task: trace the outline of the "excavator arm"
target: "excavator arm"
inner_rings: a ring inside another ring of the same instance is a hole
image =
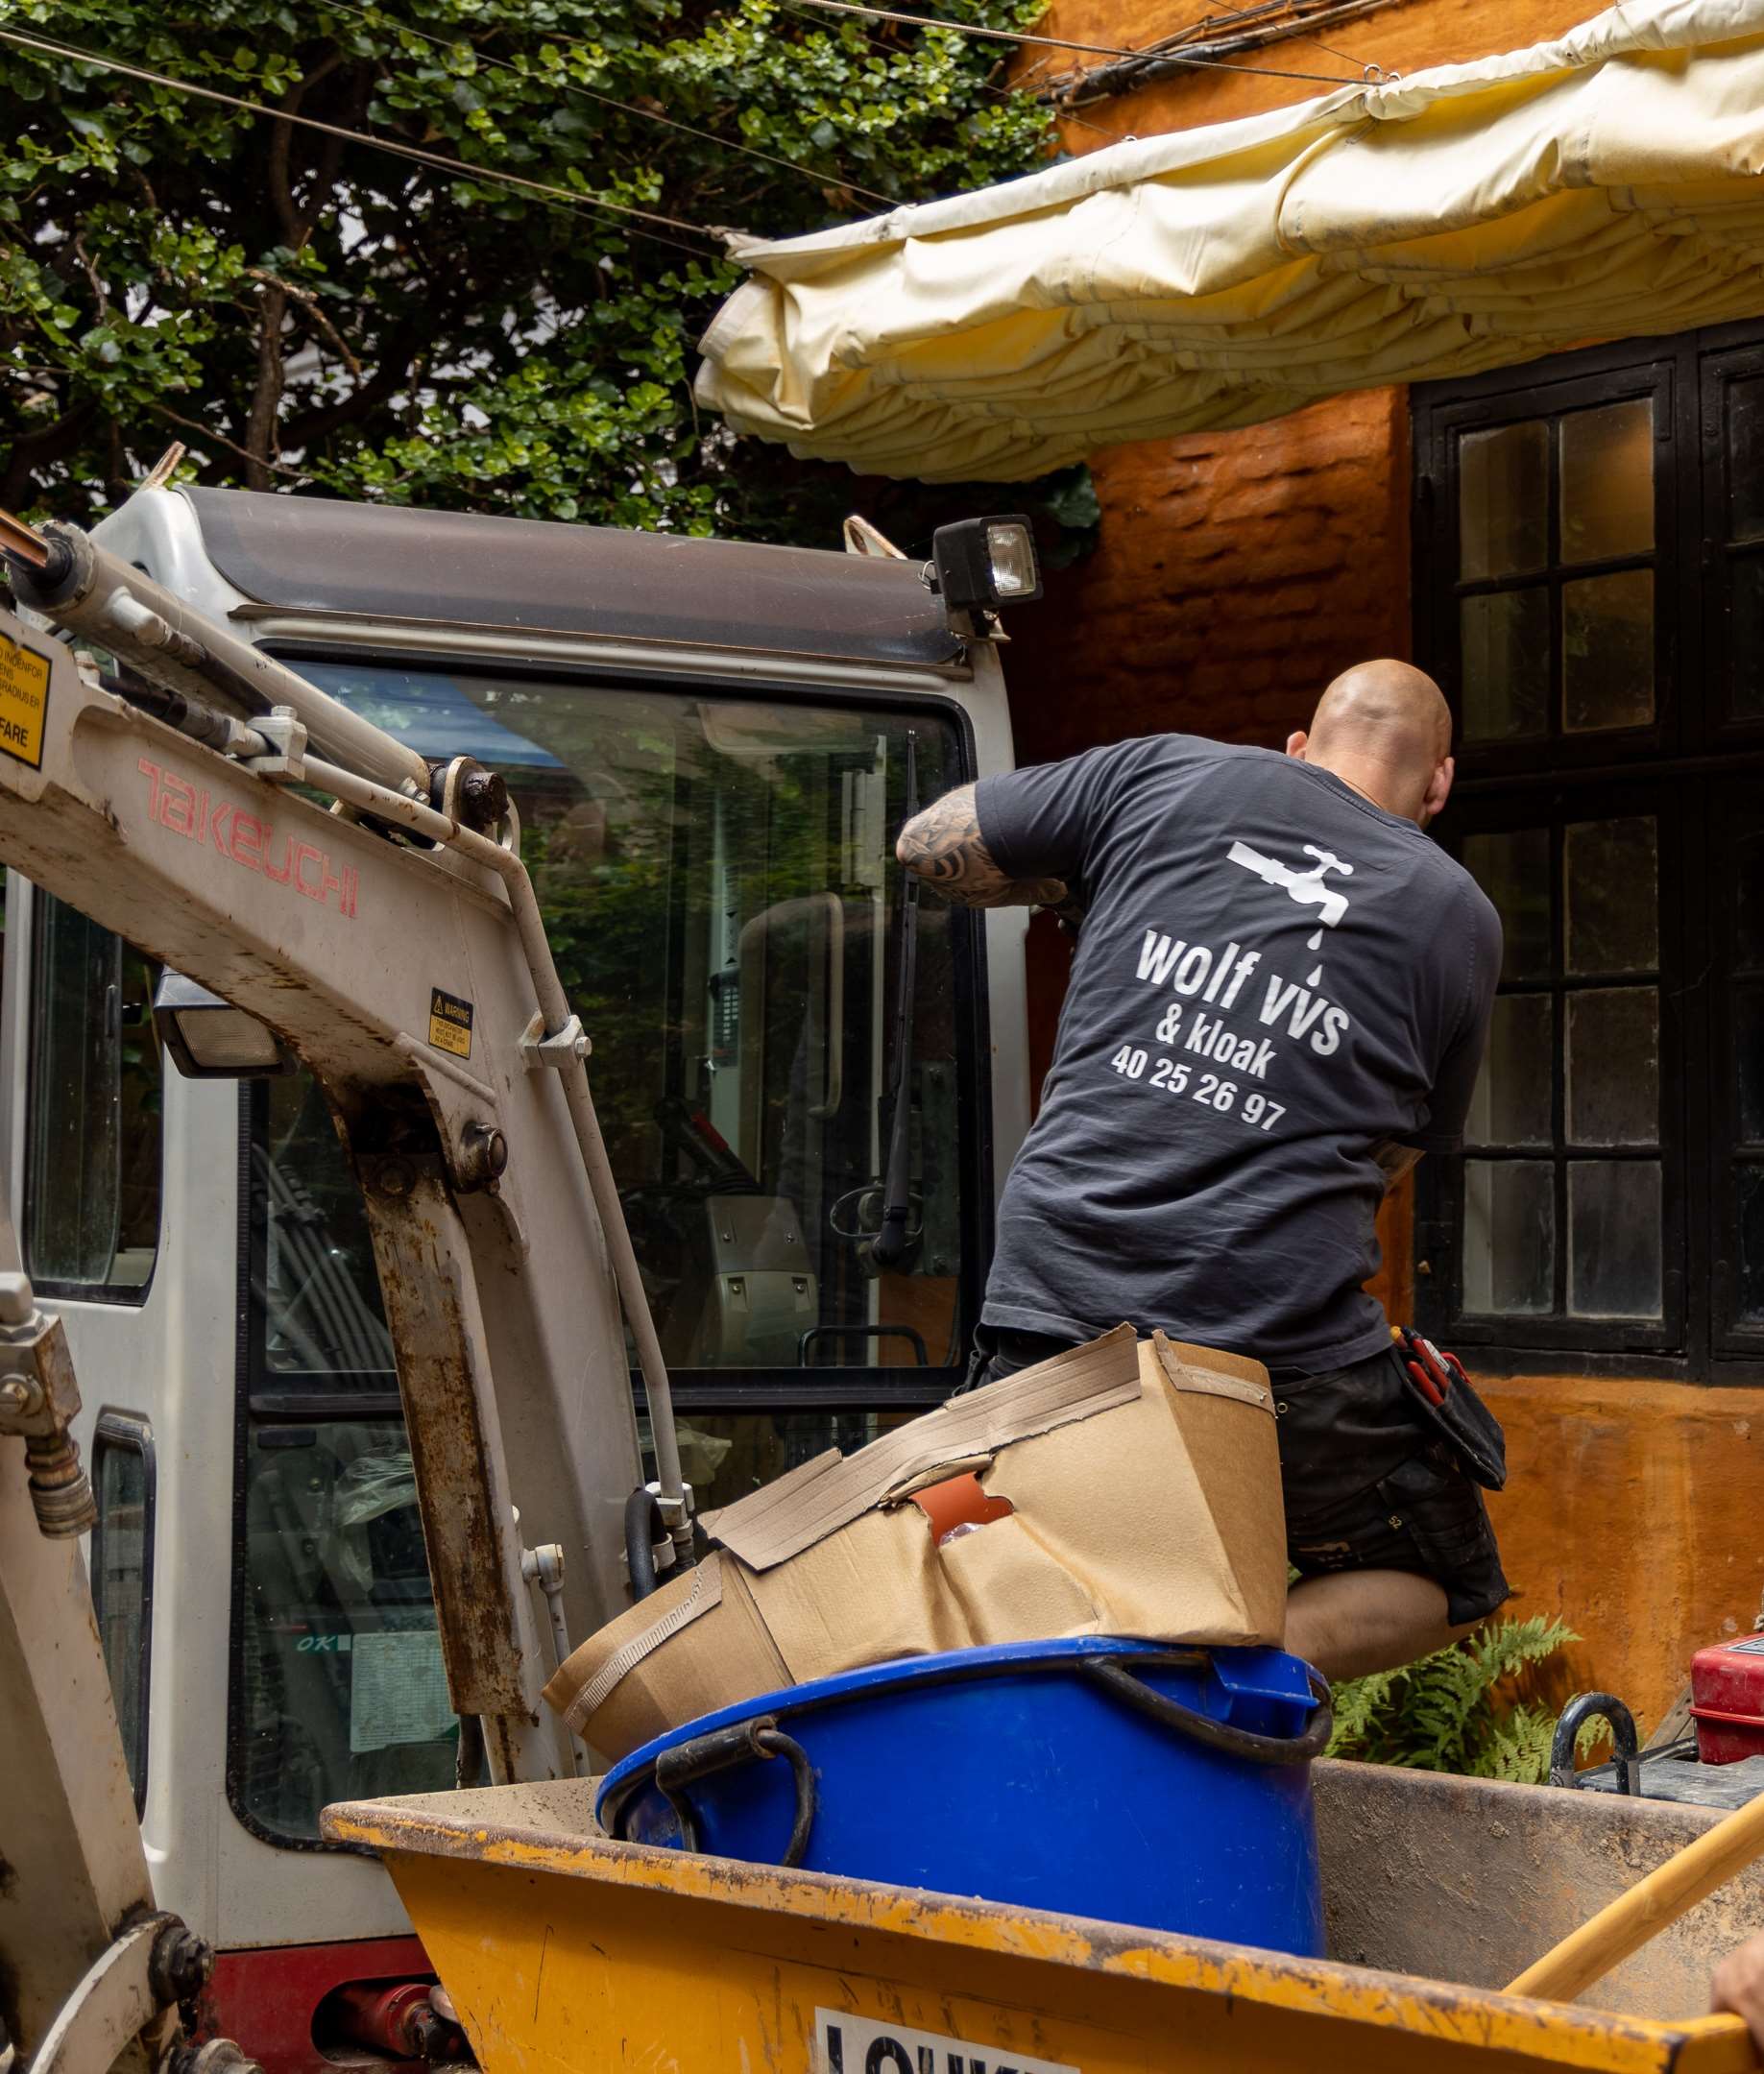
[[[500,783],[465,759],[433,768],[271,659],[248,648],[68,527],[39,535],[12,520],[0,527],[20,596],[127,662],[126,673],[103,679],[92,658],[0,611],[0,860],[270,1027],[321,1083],[363,1190],[406,1416],[449,1691],[457,1713],[480,1720],[494,1779],[561,1776],[576,1769],[571,1745],[539,1697],[552,1667],[551,1630],[529,1578],[554,1577],[561,1549],[567,1618],[580,1635],[624,1605],[624,1502],[644,1479],[629,1380],[628,1331],[648,1386],[662,1515],[684,1555],[690,1537],[665,1379],[588,1088],[585,1039],[559,984]]]

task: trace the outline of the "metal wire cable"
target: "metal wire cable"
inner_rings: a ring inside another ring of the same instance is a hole
[[[1071,122],[1115,141],[1119,140],[1117,133],[1068,110],[1062,112],[1062,120]],[[853,33],[870,49],[886,58],[899,58],[902,54],[852,24]],[[974,82],[979,90],[1000,100],[1008,101],[1019,91],[1026,90],[994,85],[990,81]],[[782,7],[796,10],[805,20],[809,18],[807,0],[775,0]]]
[[[1026,46],[1036,46],[1116,60],[1148,58],[1158,53],[1092,44],[909,13],[867,4],[860,0],[792,0],[796,4],[835,12],[895,22],[922,30],[930,29]],[[1337,85],[1360,84],[1338,76],[1232,63],[1227,60],[1185,57],[1178,47],[1168,54],[1173,60],[1200,68]]]
[[[723,136],[658,110],[647,109],[563,78],[550,83],[507,60],[471,46],[476,61],[535,83],[556,84],[566,91],[630,115],[713,143],[722,149],[802,174],[821,185],[834,185],[887,206],[895,205],[892,198],[838,176]],[[376,17],[392,29],[443,49],[455,47],[450,40],[387,15],[383,9],[355,5],[352,0],[323,0],[326,6],[370,20]],[[581,43],[587,40],[545,30],[550,40]]]
[[[633,218],[686,232],[714,244],[718,233],[702,225],[599,197],[580,195],[562,187],[290,111],[68,45],[0,27],[0,41],[62,58],[270,119],[298,126],[471,180],[491,181],[527,192],[575,212]],[[708,254],[701,249],[688,248],[653,232],[632,229],[629,232],[701,259]]]

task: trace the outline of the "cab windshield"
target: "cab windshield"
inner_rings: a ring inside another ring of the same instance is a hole
[[[960,1358],[961,1129],[957,1112],[958,987],[953,909],[934,900],[920,908],[910,1033],[911,1246],[894,1272],[874,1274],[867,1251],[879,1224],[896,1059],[900,876],[891,842],[905,811],[908,756],[922,801],[960,782],[956,731],[947,716],[754,700],[309,662],[307,675],[425,755],[471,753],[507,775],[521,817],[521,840],[566,991],[591,1036],[596,1102],[666,1358],[685,1383],[702,1371],[766,1370],[785,1387],[811,1370],[947,1370]],[[294,1315],[284,1315],[278,1358],[305,1366]]]

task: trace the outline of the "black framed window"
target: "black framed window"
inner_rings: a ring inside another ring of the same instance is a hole
[[[91,1537],[91,1588],[93,1604],[138,1817],[144,1810],[148,1779],[157,1467],[151,1426],[143,1417],[107,1410],[96,1420],[91,1474],[97,1515]]]
[[[1581,1365],[1752,1381],[1764,1351],[1764,814],[1749,803],[1764,769],[1764,334],[1755,327],[1641,341],[1414,393],[1416,654],[1447,688],[1459,726],[1459,790],[1439,832],[1501,911],[1507,943],[1489,1044],[1461,1158],[1426,1163],[1417,1191],[1417,1304],[1427,1323],[1502,1367],[1572,1358]]]

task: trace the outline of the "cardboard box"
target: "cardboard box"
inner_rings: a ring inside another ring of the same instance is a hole
[[[954,1400],[844,1459],[834,1450],[706,1519],[717,1550],[575,1650],[544,1695],[600,1756],[615,1759],[686,1721],[771,1691],[880,1661],[984,1644],[1098,1633],[1191,1644],[1280,1644],[1286,1588],[1285,1534],[1271,1389],[1259,1363],[1155,1337],[1142,1343],[1126,1324],[1082,1348]],[[913,1494],[970,1470],[1011,1512],[940,1543]]]

